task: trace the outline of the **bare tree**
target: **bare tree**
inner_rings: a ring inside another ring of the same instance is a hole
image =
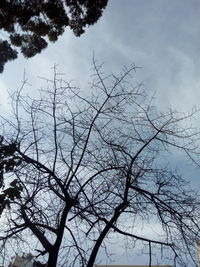
[[[152,263],[153,249],[159,247],[165,256],[170,255],[170,263],[175,265],[181,261],[182,266],[190,261],[190,266],[195,265],[195,242],[200,238],[199,225],[200,214],[198,200],[198,196],[170,163],[175,154],[182,152],[191,162],[198,165],[198,149],[199,133],[190,127],[190,119],[195,114],[180,114],[171,110],[161,113],[157,111],[140,85],[133,86],[131,73],[135,71],[135,65],[123,70],[120,75],[105,76],[102,72],[102,67],[93,61],[94,75],[88,91],[82,93],[79,89],[64,81],[55,68],[53,80],[47,78],[47,88],[39,91],[37,99],[33,99],[24,93],[25,80],[21,89],[12,95],[12,117],[2,118],[1,129],[1,180],[2,192],[0,196],[2,226],[0,235],[2,255],[6,253],[11,244],[17,252],[21,247],[25,251],[30,249],[35,256],[44,256],[48,261],[48,266],[76,266],[93,267],[99,248],[107,246],[107,240],[117,235],[127,238],[129,245],[147,248],[149,254],[149,267]],[[159,228],[148,235],[143,228],[147,227],[149,232],[154,224]]]

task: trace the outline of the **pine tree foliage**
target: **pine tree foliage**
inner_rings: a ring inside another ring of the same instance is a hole
[[[8,61],[16,59],[18,51],[14,47],[18,47],[22,54],[27,58],[33,57],[47,47],[48,42],[56,42],[59,36],[63,34],[66,27],[72,28],[71,29],[77,37],[84,33],[86,27],[92,25],[97,22],[101,15],[107,4],[108,0],[37,0],[33,1],[29,0],[0,0],[0,30],[8,34],[8,38],[5,40],[0,40],[0,72],[3,72],[4,66]]]

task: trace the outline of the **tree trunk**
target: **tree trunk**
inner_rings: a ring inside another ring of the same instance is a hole
[[[49,252],[48,264],[46,265],[49,267],[56,267],[57,266],[58,254],[58,250],[54,249],[56,250],[52,250],[51,252]]]
[[[116,222],[120,215],[122,210],[125,208],[124,203],[120,203],[115,209],[115,212],[111,220],[108,222],[107,223],[104,229],[99,236],[94,247],[92,251],[88,262],[87,267],[93,267],[95,262],[96,257],[100,247],[103,241],[110,230],[115,222]]]

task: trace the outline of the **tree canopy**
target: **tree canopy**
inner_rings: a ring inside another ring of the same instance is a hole
[[[0,40],[0,72],[3,72],[4,66],[8,61],[16,59],[18,52],[14,47],[18,47],[23,55],[27,58],[33,57],[47,47],[48,43],[57,41],[58,37],[63,34],[66,27],[70,27],[76,36],[79,36],[84,33],[86,27],[92,25],[97,22],[101,15],[107,4],[108,0],[36,0],[38,1],[25,0],[21,1],[17,0],[0,0],[0,30],[9,36],[4,40]]]
[[[161,261],[174,266],[178,263],[182,266],[196,266],[196,241],[200,239],[200,219],[199,196],[173,166],[173,154],[182,152],[192,162],[198,164],[199,160],[198,144],[199,140],[199,131],[195,131],[188,122],[194,114],[180,114],[170,109],[164,113],[157,111],[140,85],[133,85],[131,75],[135,67],[125,68],[120,75],[104,75],[100,65],[94,61],[94,79],[91,83],[91,89],[84,93],[70,83],[65,82],[55,69],[53,78],[46,80],[48,87],[42,89],[37,98],[33,99],[21,90],[15,92],[12,97],[12,115],[7,118],[1,118],[1,156],[0,160],[2,193],[0,195],[1,204],[0,251],[4,257],[11,246],[17,252],[31,252],[35,257],[48,262],[48,266],[72,266],[93,267],[100,248],[107,248],[109,238],[120,237],[120,246],[126,237],[127,246],[133,255],[135,247],[141,247],[149,256],[149,266],[154,263],[154,251],[160,248],[162,259],[156,259],[156,263]],[[156,230],[152,229],[156,223]]]

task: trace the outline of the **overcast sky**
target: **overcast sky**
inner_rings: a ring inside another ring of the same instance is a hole
[[[1,90],[0,95],[3,100],[7,88],[14,90],[22,78],[24,69],[25,69],[29,78],[31,83],[34,84],[36,77],[50,75],[50,69],[55,63],[58,64],[61,71],[67,73],[66,78],[77,80],[81,86],[82,80],[89,76],[89,71],[91,66],[91,62],[93,51],[97,60],[104,62],[109,71],[119,71],[122,66],[134,63],[138,66],[142,67],[136,75],[136,79],[142,82],[147,90],[155,91],[158,99],[163,101],[162,105],[172,106],[182,110],[187,109],[198,103],[200,92],[200,74],[199,76],[200,64],[199,54],[200,46],[200,4],[199,0],[109,0],[108,6],[99,22],[94,26],[87,29],[85,34],[79,38],[74,36],[68,29],[65,33],[55,44],[51,44],[42,54],[38,55],[31,59],[27,60],[21,57],[14,61],[6,65],[5,70],[0,79]],[[29,90],[35,90],[34,86]]]
[[[66,79],[72,79],[77,81],[80,86],[85,85],[87,80],[90,76],[91,63],[94,52],[96,59],[105,63],[106,69],[111,72],[118,72],[125,65],[129,65],[134,62],[136,66],[142,67],[136,72],[135,81],[143,82],[145,90],[152,94],[156,92],[157,99],[156,103],[159,108],[165,108],[169,106],[181,111],[188,111],[194,106],[200,106],[200,18],[200,0],[109,0],[108,5],[100,21],[92,27],[88,28],[85,34],[79,38],[75,37],[71,31],[67,30],[63,36],[54,44],[50,44],[45,51],[31,59],[27,60],[21,57],[14,61],[6,65],[3,73],[0,77],[0,102],[3,109],[7,109],[7,90],[14,90],[19,86],[25,69],[29,80],[32,85],[29,90],[35,93],[40,83],[38,76],[50,77],[52,71],[51,68],[55,63],[59,65],[59,71],[66,73]],[[122,250],[117,259],[117,263],[120,264],[127,258]],[[130,264],[141,263],[145,263],[141,260],[134,263],[132,257],[131,260],[124,262]]]

